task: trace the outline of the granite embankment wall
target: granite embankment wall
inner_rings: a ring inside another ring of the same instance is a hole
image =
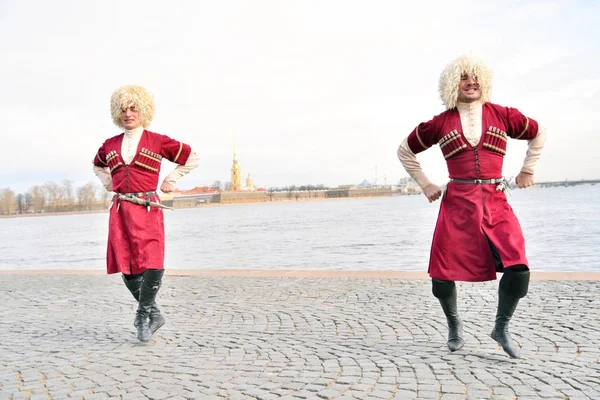
[[[196,195],[176,196],[171,199],[164,199],[163,204],[177,208],[190,208],[212,203],[225,204],[260,203],[266,202],[293,201],[314,200],[331,198],[391,196],[392,192],[390,188],[370,188],[366,189],[339,189],[307,191],[267,192],[266,191],[254,192],[224,192],[212,194],[202,194]]]

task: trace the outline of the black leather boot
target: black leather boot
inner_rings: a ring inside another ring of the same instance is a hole
[[[154,334],[158,329],[164,325],[166,321],[165,319],[160,312],[159,308],[157,306],[155,301],[152,306],[150,311],[149,322],[149,327],[152,334]]]
[[[164,270],[152,270],[148,269],[143,274],[143,279],[141,287],[138,308],[136,315],[135,325],[138,331],[138,339],[143,342],[149,341],[152,337],[153,333],[150,326],[150,317],[156,297],[161,285],[164,272]],[[164,318],[162,323],[164,324]]]
[[[123,273],[122,277],[125,284],[135,299],[135,300],[139,302],[139,295],[141,286],[143,279],[143,275],[129,275],[125,276]],[[166,323],[165,319],[154,301],[151,308],[149,320],[150,322],[149,324],[152,335],[161,327]],[[137,323],[135,321],[133,325],[137,327]]]
[[[455,282],[432,279],[432,291],[435,297],[439,300],[447,320],[449,331],[447,345],[451,352],[458,350],[464,346],[463,333],[463,324],[458,314],[457,305],[457,296]]]
[[[139,302],[139,295],[142,282],[143,278],[141,274],[139,275],[128,275],[122,274],[122,278],[126,286],[135,299],[135,300]]]
[[[499,285],[498,300],[498,307],[495,322],[495,326],[491,333],[491,337],[499,344],[508,355],[513,358],[519,358],[519,347],[512,339],[508,329],[509,322],[515,311],[519,301],[523,297],[527,294],[530,276],[529,270],[513,270],[506,268]]]

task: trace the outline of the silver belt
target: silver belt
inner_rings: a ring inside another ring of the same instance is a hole
[[[157,192],[155,191],[151,191],[147,192],[142,192],[124,193],[117,193],[126,196],[143,197],[148,196],[152,196],[157,195]]]
[[[507,192],[509,185],[508,181],[503,177],[502,178],[484,179],[461,179],[451,178],[450,181],[458,183],[477,184],[493,184],[497,185],[496,188],[497,191]]]
[[[484,179],[461,179],[451,178],[450,180],[453,182],[461,183],[482,184],[496,184],[504,182],[504,178]]]

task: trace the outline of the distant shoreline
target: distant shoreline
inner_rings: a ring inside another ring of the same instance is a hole
[[[105,213],[109,210],[93,210],[91,211],[83,211],[61,212],[54,212],[38,213],[18,214],[4,215],[0,215],[0,219],[3,218],[25,218],[34,217],[57,216],[67,215],[90,214]]]
[[[204,208],[209,207],[217,207],[242,206],[260,204],[278,204],[322,201],[343,200],[348,200],[364,198],[393,197],[420,196],[423,193],[401,194],[397,193],[393,193],[389,195],[368,196],[342,197],[319,197],[309,198],[305,197],[297,198],[290,198],[256,202],[251,201],[234,203],[221,203],[217,202],[203,203],[198,204],[194,207],[185,207],[175,208],[175,210]],[[0,219],[5,218],[35,217],[73,215],[84,214],[107,213],[110,207],[104,209],[100,209],[87,211],[54,212],[36,213],[20,214],[0,215]],[[529,189],[542,189],[562,187],[585,186],[595,186],[597,181],[567,181],[563,182],[547,182],[537,183]],[[172,198],[167,194],[162,194],[162,196]],[[563,184],[566,182],[570,184]]]
[[[188,209],[195,209],[215,207],[244,206],[251,205],[274,204],[296,203],[309,202],[332,201],[348,200],[370,198],[393,197],[404,197],[408,195],[399,195],[393,194],[390,196],[372,196],[354,197],[308,198],[278,200],[274,201],[258,202],[223,203],[205,203],[199,204],[195,207],[185,207],[177,208],[173,211]],[[85,211],[57,212],[34,213],[22,214],[0,215],[1,218],[41,217],[50,216],[78,215],[81,214],[87,214],[108,213],[109,209],[110,208],[97,210]],[[165,212],[172,211],[170,210],[165,210]]]

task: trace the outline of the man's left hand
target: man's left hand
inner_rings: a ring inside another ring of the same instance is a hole
[[[161,185],[160,190],[164,193],[170,193],[176,190],[175,186],[165,180]]]
[[[534,185],[534,178],[533,174],[526,173],[521,171],[517,176],[515,179],[518,188],[526,188]]]

